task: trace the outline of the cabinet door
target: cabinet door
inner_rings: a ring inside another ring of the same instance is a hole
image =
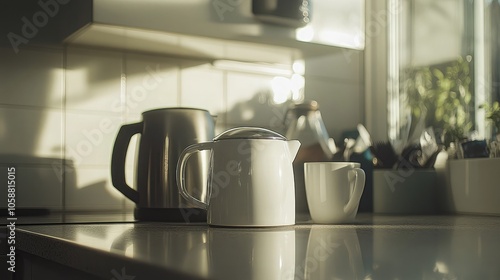
[[[7,256],[5,255],[0,255],[0,279],[12,280],[14,279],[13,275],[14,274],[7,270],[8,266],[7,261]],[[1,250],[2,254],[3,254],[4,250]],[[0,242],[0,246],[2,246],[2,245]]]
[[[95,280],[102,279],[92,275],[54,262],[29,254],[23,252],[19,252],[15,277],[10,279],[23,280],[69,280],[67,279],[76,280]]]

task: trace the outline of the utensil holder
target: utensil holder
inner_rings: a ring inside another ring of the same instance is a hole
[[[423,170],[415,169],[402,170],[384,169],[382,170],[374,170],[373,175],[373,185],[374,213],[385,214],[404,214],[408,215],[417,214],[437,214],[437,177],[434,169],[427,169]]]

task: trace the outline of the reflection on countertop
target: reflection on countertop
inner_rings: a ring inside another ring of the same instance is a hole
[[[67,225],[50,225],[22,226],[18,233],[18,249],[77,269],[84,270],[105,279],[113,278],[112,271],[125,268],[128,275],[143,279],[160,279],[177,274],[177,278],[210,279],[500,279],[500,237],[500,217],[470,216],[383,216],[363,214],[352,225],[318,225],[307,222],[293,226],[266,228],[237,228],[213,227],[202,224],[130,223]],[[85,256],[94,256],[89,261]]]
[[[16,225],[36,225],[59,224],[74,224],[97,223],[116,223],[135,222],[134,214],[132,210],[127,212],[123,211],[100,211],[92,212],[88,211],[58,212],[52,212],[46,209],[29,209],[29,211],[25,211],[26,215],[19,215],[17,210],[16,213]],[[8,224],[7,216],[0,216],[0,226]]]

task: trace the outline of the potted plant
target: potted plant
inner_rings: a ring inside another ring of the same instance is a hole
[[[411,119],[416,120],[422,119],[425,124],[425,127],[432,126],[445,147],[449,148],[453,142],[455,146],[460,142],[464,140],[473,128],[473,123],[469,115],[474,108],[471,90],[472,84],[471,57],[458,57],[456,60],[438,65],[408,68],[404,74],[406,78],[403,84],[407,103],[411,113]],[[415,131],[418,121],[413,121],[411,129]]]
[[[495,129],[496,136],[496,140],[500,142],[500,105],[498,101],[495,101],[492,105],[486,104],[481,105],[479,108],[484,108],[486,113],[486,118],[490,120],[493,124]]]

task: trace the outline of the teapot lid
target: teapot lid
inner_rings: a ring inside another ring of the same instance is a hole
[[[282,140],[286,140],[286,138],[280,134],[271,130],[266,129],[258,127],[237,127],[228,130],[220,134],[214,138],[214,141],[220,140],[239,139],[261,139]]]

